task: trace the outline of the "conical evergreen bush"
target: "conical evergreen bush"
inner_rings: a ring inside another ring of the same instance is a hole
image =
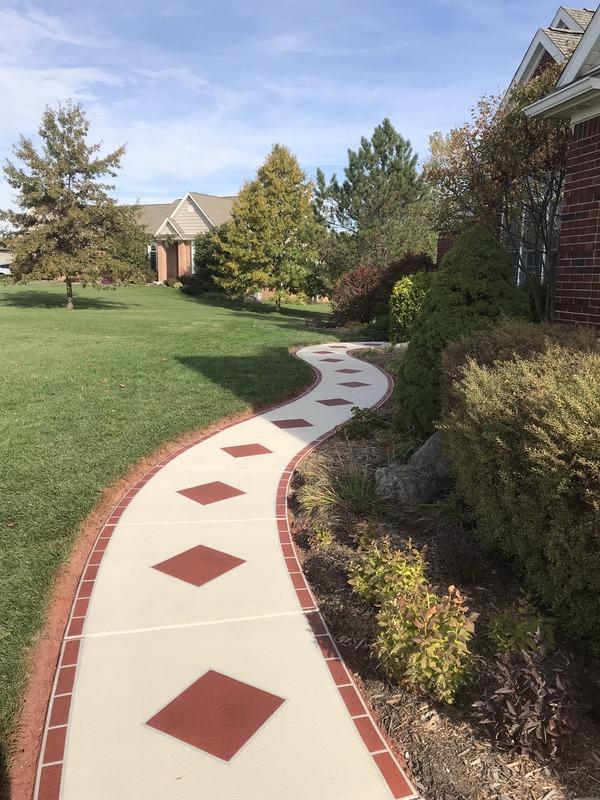
[[[439,268],[433,273],[431,286],[413,326],[409,348],[400,365],[396,390],[400,419],[408,426],[414,427],[421,434],[430,434],[439,415],[439,392],[442,351],[447,344],[493,324],[501,317],[527,317],[527,299],[514,283],[514,269],[508,254],[489,231],[480,225],[475,225],[460,236],[453,248],[444,257]]]

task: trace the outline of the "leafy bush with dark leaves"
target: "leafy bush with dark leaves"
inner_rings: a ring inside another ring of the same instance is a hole
[[[527,754],[542,760],[546,758],[560,759],[568,738],[575,731],[574,705],[562,677],[567,665],[564,659],[561,664],[557,659],[548,662],[546,645],[541,645],[534,651],[512,652],[498,655],[492,665],[490,676],[494,686],[486,692],[484,700],[475,702],[473,717],[477,725],[500,747]]]
[[[412,253],[399,260],[392,263],[383,270],[370,265],[363,265],[342,276],[331,297],[332,311],[338,324],[353,322],[368,324],[383,316],[387,316],[390,297],[395,284],[404,276],[419,272],[430,272],[435,269],[435,264],[426,253]]]

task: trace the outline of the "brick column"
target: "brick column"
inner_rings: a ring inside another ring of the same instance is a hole
[[[180,241],[177,246],[178,248],[178,277],[192,274],[191,251],[191,242]]]
[[[566,168],[565,199],[560,232],[554,318],[556,322],[581,324],[600,330],[600,116],[575,125]]]
[[[156,246],[157,266],[157,281],[164,281],[167,277],[167,250],[164,244],[158,242]]]

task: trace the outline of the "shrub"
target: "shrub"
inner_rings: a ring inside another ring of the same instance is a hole
[[[351,410],[352,418],[342,427],[342,432],[347,440],[366,438],[371,438],[374,434],[376,430],[386,427],[388,424],[381,413],[368,407],[364,408],[354,406]]]
[[[454,405],[445,411],[442,428],[460,494],[475,512],[478,536],[487,547],[508,556],[522,569],[527,584],[553,613],[566,634],[600,642],[597,620],[600,616],[600,402],[600,352],[571,349],[553,344],[546,351],[513,361],[498,361],[491,367],[468,363],[453,390]]]
[[[392,548],[389,537],[384,537],[380,542],[372,541],[360,550],[359,554],[350,566],[350,586],[367,602],[375,605],[382,604],[398,595],[398,593],[409,594],[416,588],[426,583],[425,571],[426,563],[423,554],[413,547],[410,539],[404,548]]]
[[[460,593],[454,586],[450,586],[446,595],[440,596],[429,586],[423,587],[419,586],[405,596],[401,595],[384,605],[378,615],[379,633],[373,647],[377,659],[388,674],[401,684],[408,685],[438,701],[453,704],[457,692],[468,680],[472,664],[472,658],[468,649],[468,643],[473,634],[476,614],[470,613]]]
[[[481,366],[491,367],[497,362],[528,358],[537,354],[545,353],[554,345],[560,345],[579,352],[592,351],[600,351],[600,339],[588,329],[567,325],[533,324],[524,320],[506,319],[489,328],[450,344],[442,352],[441,400],[442,408],[451,407],[457,398],[453,392],[461,393],[460,380],[470,360]]]
[[[409,339],[413,323],[421,307],[424,298],[431,284],[432,273],[424,272],[419,272],[414,274],[404,276],[394,286],[390,299],[390,322],[389,335],[392,342],[403,342]]]
[[[486,692],[484,699],[473,704],[475,722],[498,746],[530,755],[542,760],[547,757],[559,759],[568,738],[575,730],[573,707],[562,677],[567,662],[547,662],[547,646],[542,645],[532,652],[510,653],[497,656],[492,665],[489,676],[494,686]]]
[[[382,274],[376,267],[369,265],[363,265],[342,276],[331,297],[331,304],[332,312],[337,323],[342,324],[349,322],[369,323],[374,317],[377,300],[377,289]]]
[[[357,466],[340,463],[330,466],[321,462],[316,462],[297,493],[297,499],[302,509],[309,515],[318,516],[323,509],[332,508],[358,514],[381,510],[381,498],[376,497],[373,471],[368,465]]]
[[[507,609],[494,615],[489,621],[488,634],[494,645],[495,651],[500,653],[517,652],[524,650],[533,651],[536,647],[536,643],[543,642],[554,647],[554,630],[552,620],[542,616],[528,599],[521,599],[518,603]]]
[[[412,253],[399,260],[392,263],[383,270],[370,265],[363,265],[342,276],[331,297],[332,311],[338,325],[353,322],[368,324],[388,315],[389,300],[395,284],[401,277],[417,272],[429,272],[435,269],[435,264],[426,253]],[[387,337],[388,322],[384,320],[379,322],[378,329]]]
[[[444,257],[439,268],[434,272],[431,285],[413,325],[410,345],[400,365],[396,393],[400,417],[405,425],[412,426],[422,433],[430,433],[439,414],[439,391],[442,349],[450,342],[491,325],[503,315],[524,317],[526,313],[526,299],[513,283],[513,267],[507,253],[484,227],[476,225],[461,235],[454,246]]]

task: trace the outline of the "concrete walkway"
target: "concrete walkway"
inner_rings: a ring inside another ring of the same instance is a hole
[[[171,456],[148,473],[119,503],[99,535],[81,580],[65,637],[49,710],[36,787],[35,800],[386,800],[416,796],[368,711],[327,630],[299,566],[289,532],[286,502],[288,482],[298,461],[350,415],[352,406],[376,406],[388,396],[391,384],[382,370],[351,357],[352,344],[302,348],[297,355],[314,367],[319,378],[307,392],[291,402],[221,430]]]

